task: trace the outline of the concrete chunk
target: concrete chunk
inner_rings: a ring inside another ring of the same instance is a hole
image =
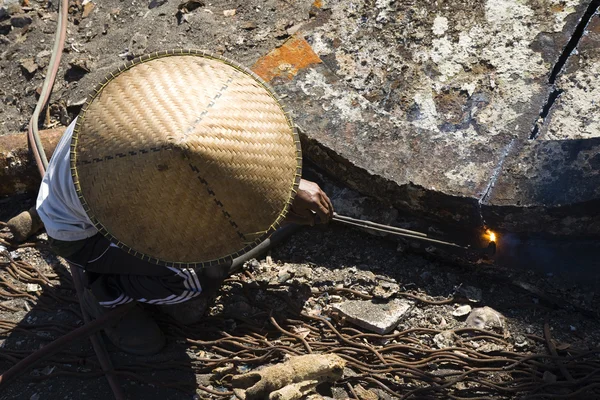
[[[489,196],[483,203],[483,214],[485,219],[495,226],[511,232],[533,232],[541,230],[546,232],[575,235],[600,234],[600,214],[597,210],[600,199],[600,123],[597,117],[600,107],[600,87],[597,80],[600,68],[600,16],[596,15],[591,20],[575,52],[571,54],[562,72],[558,75],[556,86],[560,94],[551,106],[541,128],[539,137],[535,140],[525,142],[514,148],[508,155]]]
[[[295,121],[301,127],[304,151],[307,157],[357,191],[375,196],[395,208],[469,229],[478,229],[485,223],[503,229],[505,213],[491,196],[497,177],[511,165],[511,155],[524,151],[535,122],[553,90],[547,79],[590,2],[583,0],[572,0],[567,7],[549,7],[538,4],[497,1],[468,2],[452,0],[443,8],[427,3],[381,1],[376,7],[366,5],[350,6],[348,0],[335,3],[319,25],[308,25],[301,31],[310,48],[304,50],[304,59],[318,57],[322,62],[311,63],[284,77],[264,76],[283,94]],[[480,215],[482,203],[498,214],[494,225]],[[547,226],[527,224],[510,228],[519,231],[548,231]],[[531,199],[507,198],[510,206],[519,209],[531,203]],[[556,214],[546,218],[555,220],[558,233],[564,233],[559,226],[568,216]],[[588,200],[580,196],[566,199],[562,204],[576,204]],[[521,191],[530,190],[528,183],[519,181]],[[279,70],[293,64],[280,59]],[[539,160],[532,158],[529,163],[536,166]]]
[[[412,306],[413,302],[401,299],[395,299],[387,303],[376,303],[371,301],[353,300],[334,305],[333,309],[345,317],[350,322],[365,329],[381,334],[386,334],[394,329],[401,319]]]

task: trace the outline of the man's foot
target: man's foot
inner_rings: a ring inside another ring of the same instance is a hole
[[[181,303],[169,305],[163,305],[159,306],[160,310],[174,319],[181,324],[188,325],[196,323],[200,321],[204,315],[208,307],[208,296],[202,294],[191,300]]]
[[[125,352],[138,355],[150,355],[158,353],[166,344],[165,336],[156,323],[151,317],[146,314],[141,306],[137,305],[113,325],[104,329],[105,334],[114,345]],[[83,296],[83,308],[94,318],[98,318],[111,310],[100,305],[90,290],[86,289]]]

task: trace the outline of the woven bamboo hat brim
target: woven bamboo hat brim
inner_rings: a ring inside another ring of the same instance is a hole
[[[200,267],[224,263],[252,249],[277,228],[284,219],[297,189],[301,174],[301,151],[298,137],[291,120],[271,88],[251,71],[232,61],[202,51],[176,50],[151,54],[131,61],[109,75],[92,93],[79,116],[71,145],[71,166],[75,187],[88,216],[102,234],[127,252],[156,264],[178,267]]]

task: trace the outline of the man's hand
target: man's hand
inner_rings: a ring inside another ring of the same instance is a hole
[[[328,197],[316,183],[302,179],[300,182],[298,190],[288,215],[287,222],[308,225],[313,225],[316,223],[328,223],[331,219],[333,215],[333,205]]]

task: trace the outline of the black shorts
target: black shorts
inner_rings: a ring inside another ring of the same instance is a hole
[[[215,290],[227,275],[229,269],[227,265],[217,267],[210,271],[188,268],[180,269],[152,264],[131,255],[120,249],[99,234],[85,240],[82,247],[76,252],[64,258],[74,267],[84,269],[88,286],[103,307],[113,307],[133,301],[160,305],[175,304],[187,301],[199,295],[204,289]]]

